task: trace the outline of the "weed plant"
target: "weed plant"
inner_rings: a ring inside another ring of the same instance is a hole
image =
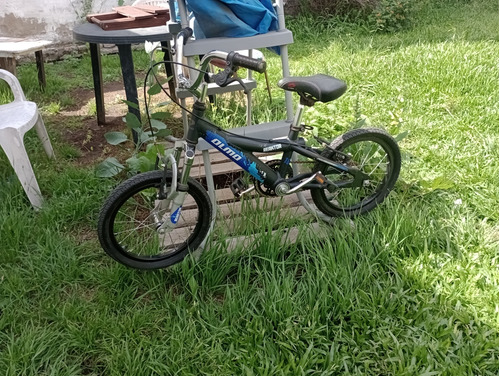
[[[304,218],[280,220],[277,215],[249,214],[249,220],[237,229],[241,234],[256,233],[255,243],[228,253],[223,228],[232,224],[220,222],[219,236],[197,261],[192,257],[170,269],[144,273],[123,267],[106,256],[98,244],[95,231],[98,208],[116,181],[96,178],[93,169],[76,166],[54,123],[46,122],[55,146],[57,161],[47,161],[33,131],[26,136],[26,142],[46,203],[40,212],[33,212],[4,154],[0,155],[0,369],[4,375],[364,375],[498,375],[498,55],[498,2],[474,0],[434,2],[420,12],[418,24],[411,30],[390,34],[372,34],[359,27],[335,22],[314,23],[307,17],[288,22],[296,42],[290,46],[291,71],[295,76],[322,72],[346,80],[349,92],[331,104],[319,104],[307,112],[306,122],[315,125],[322,136],[331,138],[354,126],[382,126],[393,134],[407,134],[400,144],[405,156],[401,179],[386,203],[365,216],[320,227],[329,234],[319,238]],[[36,70],[32,65],[19,67],[20,76],[30,98],[46,106],[53,102],[64,108],[64,100],[76,86],[89,84],[90,62],[73,60],[47,65],[48,88],[44,94],[36,89]],[[282,92],[273,85],[279,78],[279,57],[267,54],[274,104],[268,105],[262,78],[255,96],[255,122],[284,118]],[[284,230],[290,223],[300,227],[300,242],[285,246],[270,230]],[[111,57],[103,59],[106,80],[120,76]],[[236,110],[219,115],[240,125],[243,114]],[[0,90],[0,101],[9,96]]]

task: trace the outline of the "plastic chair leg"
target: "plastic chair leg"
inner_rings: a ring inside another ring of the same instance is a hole
[[[45,126],[42,118],[41,115],[38,115],[38,119],[35,125],[36,130],[39,138],[41,141],[45,151],[49,158],[55,158],[54,152],[51,143]]]
[[[22,135],[15,131],[12,131],[9,137],[3,138],[10,141],[2,143],[0,137],[0,145],[5,152],[20,181],[27,196],[32,205],[35,209],[39,209],[41,207],[43,199],[27,153],[24,146]]]

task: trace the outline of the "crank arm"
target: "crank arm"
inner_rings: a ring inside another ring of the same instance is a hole
[[[352,187],[362,187],[365,182],[370,180],[370,176],[366,174],[359,170],[360,169],[350,167],[347,172],[354,177],[353,178]]]

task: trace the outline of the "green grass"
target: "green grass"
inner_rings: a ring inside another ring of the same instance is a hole
[[[95,226],[99,207],[115,182],[95,178],[93,169],[73,166],[74,149],[57,137],[61,131],[48,121],[49,133],[55,138],[57,161],[47,161],[33,131],[25,139],[47,204],[39,213],[33,212],[4,155],[0,154],[0,364],[6,375],[240,375],[498,375],[498,2],[476,0],[437,2],[422,9],[412,30],[393,34],[368,34],[360,27],[334,21],[288,20],[296,41],[290,48],[291,71],[296,75],[324,72],[346,80],[350,90],[332,104],[319,104],[307,112],[306,122],[317,126],[321,135],[332,137],[361,122],[387,128],[392,134],[410,132],[400,143],[405,156],[401,178],[389,199],[376,210],[351,222],[340,220],[327,229],[329,238],[318,238],[301,221],[301,242],[287,247],[262,230],[280,227],[275,217],[249,213],[246,231],[251,232],[250,223],[258,223],[255,245],[228,254],[222,241],[214,242],[198,261],[190,259],[166,271],[142,272],[125,268],[106,256],[96,241]],[[81,85],[91,88],[89,57],[47,65],[48,89],[44,94],[35,89],[27,93],[54,113],[70,90]],[[274,105],[267,106],[265,89],[259,85],[255,115],[258,121],[283,117],[282,93],[273,87]],[[117,79],[120,74],[115,55],[104,59],[106,81]],[[19,69],[24,86],[36,81],[35,67],[28,65]],[[272,84],[279,79],[278,58],[267,54]],[[244,114],[234,106],[235,122]]]

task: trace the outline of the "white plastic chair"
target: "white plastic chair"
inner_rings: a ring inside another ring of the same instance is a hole
[[[54,153],[44,123],[38,111],[37,105],[33,102],[27,101],[20,84],[16,77],[8,71],[0,69],[0,79],[4,80],[10,87],[14,96],[14,101],[0,106],[0,146],[5,152],[21,183],[33,207],[36,209],[40,208],[42,203],[42,196],[27,153],[24,144],[24,134],[34,126],[46,152],[49,157],[54,158]]]

